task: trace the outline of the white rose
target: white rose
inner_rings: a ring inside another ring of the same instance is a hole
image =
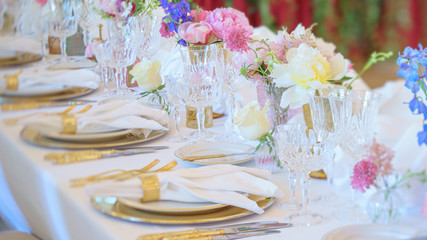
[[[338,53],[329,59],[331,70],[332,79],[335,80],[339,80],[347,74],[350,62],[346,59],[339,53]]]
[[[142,61],[137,63],[132,69],[129,73],[129,74],[133,76],[132,81],[132,83],[137,82],[139,87],[140,88],[144,91],[149,92],[157,88],[162,84],[162,80],[160,74],[161,65],[159,61],[142,60]]]
[[[238,112],[234,119],[234,124],[238,126],[240,132],[243,137],[249,140],[256,140],[267,133],[271,130],[271,126],[270,122],[266,113],[268,107],[270,103],[268,101],[262,110],[260,110],[259,105],[256,101],[253,101],[248,104]]]

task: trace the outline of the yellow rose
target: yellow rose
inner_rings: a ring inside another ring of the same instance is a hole
[[[133,76],[132,81],[133,84],[136,81],[139,87],[140,88],[144,91],[149,92],[157,88],[162,84],[162,80],[160,74],[161,65],[159,61],[155,60],[155,61],[146,60],[144,59],[136,64],[129,73],[129,74]]]
[[[234,119],[234,124],[238,126],[241,135],[245,138],[249,140],[256,140],[267,133],[271,130],[271,124],[266,113],[270,103],[267,102],[261,111],[259,105],[256,101],[253,101],[240,110],[237,114]]]

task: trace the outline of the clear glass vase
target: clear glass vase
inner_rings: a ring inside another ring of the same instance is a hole
[[[279,125],[287,123],[288,117],[288,113],[289,107],[285,108],[280,107],[281,98],[284,91],[285,91],[289,88],[277,87],[274,82],[273,83],[274,78],[268,77],[262,77],[257,83],[257,96],[260,107],[263,108],[267,100],[271,103],[267,111],[268,116],[271,124],[274,129]]]
[[[368,201],[367,206],[367,211],[370,219],[375,223],[383,223],[385,224],[398,222],[401,215],[403,211],[402,207],[403,205],[403,200],[400,194],[396,190],[390,189],[384,189],[378,191],[371,196]]]
[[[262,143],[261,147],[257,150],[254,156],[255,163],[258,168],[267,170],[273,173],[282,170],[282,165],[280,161],[276,151],[276,147],[274,142],[264,142],[266,143]]]

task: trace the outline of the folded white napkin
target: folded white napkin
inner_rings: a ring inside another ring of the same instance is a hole
[[[166,126],[168,122],[168,115],[166,111],[151,108],[140,101],[134,100],[136,101],[120,101],[110,102],[99,106],[95,106],[87,112],[79,114],[75,114],[77,121],[77,129],[76,133],[96,133],[109,132],[117,130],[138,128],[152,130],[168,130],[163,126]],[[36,124],[46,127],[53,131],[60,132],[63,128],[62,118],[57,115],[48,115],[46,116],[39,116],[23,121],[24,124]]]
[[[263,209],[258,206],[256,202],[246,197],[245,193],[268,197],[273,197],[281,198],[284,194],[276,185],[269,181],[271,174],[269,171],[232,165],[219,164],[197,168],[183,169],[170,172],[162,172],[157,174],[160,184],[160,200],[168,200],[186,202],[211,202],[221,204],[226,204],[250,210],[259,214],[263,213]],[[92,196],[111,197],[111,196],[137,199],[142,198],[143,192],[140,179],[131,179],[124,182],[118,182],[100,183],[86,187],[85,192]]]
[[[67,70],[53,71],[33,69],[27,69],[22,72],[18,77],[19,82],[18,91],[33,91],[55,89],[62,89],[67,86],[86,87],[92,89],[97,89],[99,85],[100,79],[99,75],[92,71],[84,69],[74,70]],[[0,86],[0,88],[6,88],[6,78],[0,80],[0,81],[4,82]]]

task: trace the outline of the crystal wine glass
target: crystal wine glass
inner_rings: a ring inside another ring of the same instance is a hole
[[[296,213],[290,214],[286,216],[286,219],[297,226],[309,226],[318,224],[324,221],[324,217],[320,214],[311,212],[309,206],[309,197],[310,179],[309,175],[310,171],[318,170],[326,166],[333,153],[334,147],[334,143],[325,138],[321,142],[319,138],[320,134],[311,129],[302,128],[297,130],[285,130],[279,126],[277,129],[277,138],[280,160],[289,168],[301,174],[303,190],[302,199],[302,210]],[[327,133],[322,133],[323,136],[327,136]]]
[[[172,104],[173,117],[175,125],[175,134],[174,136],[167,139],[170,142],[177,143],[184,142],[188,140],[186,137],[181,136],[180,131],[180,105],[182,101],[182,99],[179,93],[179,91],[177,91],[178,87],[178,80],[179,78],[183,78],[185,77],[181,74],[172,74],[165,76],[165,85],[167,93],[168,102]]]
[[[337,147],[338,141],[338,137],[340,133],[338,132],[339,128],[334,128],[334,124],[332,116],[331,106],[329,101],[328,94],[335,89],[339,88],[325,88],[323,89],[314,89],[309,91],[309,104],[311,112],[312,128],[317,132],[321,133],[323,132],[328,133],[328,135]],[[333,190],[332,192],[333,186],[335,165],[334,160],[335,154],[333,154],[330,163],[324,170],[327,174],[328,192],[312,200],[316,203],[327,206],[338,206],[343,205],[347,202],[343,198],[339,197]],[[324,136],[319,136],[320,140],[324,138]]]
[[[333,91],[329,95],[329,100],[331,104],[332,116],[334,120],[334,126],[339,133],[339,145],[346,154],[350,156],[350,161],[347,162],[349,169],[349,180],[351,175],[350,173],[355,165],[372,144],[374,136],[379,106],[380,94],[370,90],[346,90],[341,89]],[[355,193],[352,189],[352,206],[342,211],[333,213],[337,218],[346,220],[361,221],[368,218],[360,209],[355,202]]]
[[[144,58],[150,59],[153,57],[160,46],[160,42],[161,37],[159,29],[161,28],[162,17],[154,15],[148,16],[149,15],[144,15],[139,17],[137,24],[134,24],[135,30],[139,34],[136,34],[138,47],[137,46],[138,54],[140,59]]]
[[[60,64],[68,63],[68,57],[66,51],[66,38],[74,35],[77,31],[77,26],[78,18],[76,15],[76,7],[78,3],[77,0],[50,0],[50,10],[49,27],[49,31],[51,35],[60,39],[60,43],[61,55]]]
[[[214,77],[214,62],[218,56],[217,49],[211,46],[201,46],[201,48],[193,49],[185,47],[181,47],[181,55],[183,59],[185,68],[183,78],[178,80],[177,89],[183,100],[187,106],[195,107],[197,110],[197,120],[198,126],[197,141],[203,141],[208,135],[206,132],[204,125],[205,121],[205,115],[204,108],[215,104],[219,99],[221,92],[222,83],[219,78]]]
[[[107,21],[109,42],[113,50],[113,60],[109,65],[115,69],[115,75],[117,83],[117,93],[121,95],[126,95],[130,93],[130,91],[127,86],[127,67],[135,63],[136,59],[135,38],[135,33],[132,29],[132,22],[137,20],[135,17],[130,17],[122,21],[117,21],[111,19]]]
[[[184,66],[184,79],[186,86],[179,84],[181,93],[185,104],[188,106],[197,108],[197,116],[198,130],[196,133],[198,139],[200,140],[214,136],[214,134],[205,130],[205,115],[204,108],[213,105],[218,101],[221,94],[222,81],[214,75],[215,61],[217,61],[218,55],[218,48],[216,44],[212,44],[210,45],[196,45],[185,47],[180,47],[180,51]],[[194,134],[190,134],[191,137]]]
[[[104,42],[95,43],[93,49],[94,47],[94,53],[98,63],[98,66],[100,70],[101,74],[101,78],[103,85],[103,92],[100,97],[106,97],[113,96],[114,92],[109,90],[108,85],[108,81],[111,75],[110,74],[110,69],[109,65],[113,64],[112,62],[113,51],[108,41]]]
[[[244,80],[240,73],[240,69],[235,67],[233,64],[234,53],[228,49],[224,48],[218,48],[217,53],[218,51],[217,61],[215,61],[215,74],[222,82],[222,90],[227,96],[227,112],[228,118],[225,124],[226,133],[222,136],[218,136],[217,140],[232,141],[239,141],[241,140],[238,134],[234,130],[234,120],[233,120],[235,113],[236,96],[235,95],[238,90],[243,87]]]

